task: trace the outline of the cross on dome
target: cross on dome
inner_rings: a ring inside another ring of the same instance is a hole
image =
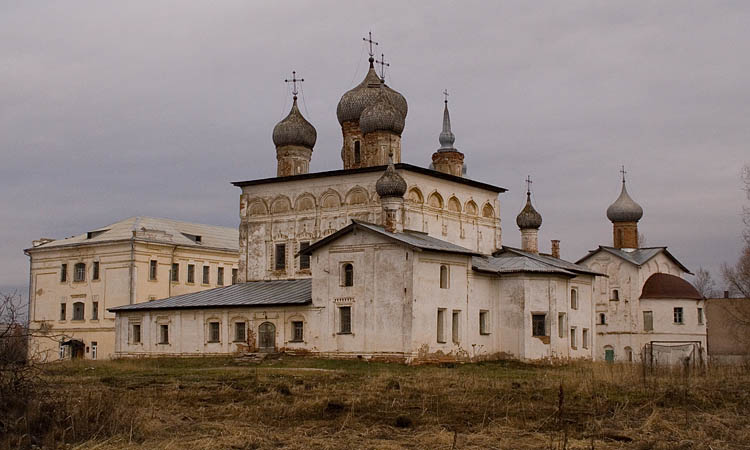
[[[443,93],[444,97],[444,101],[447,105],[448,101],[448,98],[449,94],[447,90],[448,89],[444,89]]]
[[[624,166],[622,164],[620,172],[622,176],[622,182],[625,183],[625,176],[627,172],[625,171]]]
[[[530,194],[530,190],[532,182],[530,175],[527,175],[527,179],[525,181],[527,185],[527,194]]]
[[[297,87],[297,83],[300,82],[304,82],[304,78],[297,78],[296,75],[296,71],[291,72],[293,75],[291,79],[285,79],[284,81],[287,83],[291,83],[293,84],[292,93],[295,100],[297,97],[298,91]]]
[[[389,63],[385,61],[383,52],[382,54],[381,52],[381,59],[379,60],[374,61],[381,66],[381,79],[385,80],[384,72],[385,74],[385,67],[390,67]]]
[[[377,46],[378,42],[373,41],[372,38],[372,31],[368,32],[368,38],[362,38],[363,40],[364,41],[369,43],[369,54],[370,58],[373,58],[374,56],[373,48],[373,44]]]

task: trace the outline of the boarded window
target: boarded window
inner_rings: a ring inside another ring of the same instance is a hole
[[[141,343],[141,325],[139,324],[133,324],[131,327],[131,343],[138,344],[136,343]]]
[[[651,311],[643,311],[643,327],[644,331],[652,331],[653,329],[653,312]]]
[[[223,286],[224,284],[224,268],[222,267],[218,267],[217,270],[217,285],[219,286]]]
[[[84,303],[82,302],[77,302],[73,304],[73,320],[84,320]]]
[[[244,342],[246,339],[246,326],[245,322],[235,322],[234,327],[234,341],[237,342]]]
[[[168,344],[169,342],[169,325],[165,324],[161,324],[163,325],[160,325],[160,333],[159,335],[160,339],[159,343],[162,344]]]
[[[81,282],[85,281],[86,277],[86,265],[83,263],[78,263],[74,265],[74,282]]]
[[[209,337],[208,341],[211,342],[215,343],[220,341],[220,326],[219,322],[209,322]]]
[[[179,280],[179,263],[172,263],[171,268],[170,277],[172,282],[178,282]]]
[[[310,269],[310,255],[301,253],[299,261],[300,269],[303,270]],[[300,242],[300,252],[302,252],[310,246],[310,242]]]
[[[452,342],[458,344],[460,341],[460,332],[459,328],[460,322],[460,311],[452,311]]]
[[[489,312],[484,310],[479,312],[479,324],[480,334],[485,335],[489,334]]]
[[[62,282],[66,282],[67,280],[67,264],[61,264],[61,268],[60,281]]]
[[[571,289],[570,296],[571,309],[576,310],[578,309],[578,300],[577,289]]]
[[[157,261],[155,260],[150,260],[149,265],[149,280],[156,280],[157,278]]]
[[[286,266],[286,245],[282,243],[283,244],[275,244],[275,270],[285,270]]]
[[[339,306],[339,311],[340,333],[347,334],[351,333],[351,306]]]
[[[302,342],[303,340],[304,325],[302,321],[293,321],[292,324],[293,339],[291,339],[295,342]]]
[[[546,314],[532,314],[532,336],[546,336]]]
[[[92,320],[98,320],[98,309],[99,303],[97,302],[92,302]]]
[[[445,342],[445,334],[444,330],[445,322],[445,309],[439,308],[437,312],[437,340],[440,344]]]
[[[238,269],[234,268],[232,270],[232,278],[231,282],[232,284],[236,284],[238,280]]]
[[[448,289],[449,285],[449,269],[447,265],[441,265],[440,268],[440,288],[443,289]]]
[[[209,284],[210,282],[210,266],[203,266],[202,269],[202,284]]]
[[[195,265],[193,264],[188,264],[187,271],[187,283],[194,283],[195,281]]]
[[[93,262],[92,280],[99,280],[100,278],[100,265],[99,261],[97,261]]]
[[[681,307],[675,307],[673,311],[674,321],[675,324],[680,324],[684,323],[683,318],[683,308]]]

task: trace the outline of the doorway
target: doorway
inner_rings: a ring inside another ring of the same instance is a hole
[[[258,348],[260,352],[269,353],[275,352],[276,348],[275,343],[275,325],[269,322],[265,322],[259,326],[258,336],[259,342]]]

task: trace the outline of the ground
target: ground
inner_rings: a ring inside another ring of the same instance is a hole
[[[25,415],[31,431],[0,436],[0,448],[28,447],[28,435],[41,447],[54,447],[53,440],[67,442],[64,448],[97,449],[130,448],[210,449],[217,448],[252,449],[260,448],[379,449],[520,449],[524,448],[581,449],[731,449],[750,448],[750,375],[746,367],[725,367],[687,373],[681,370],[645,372],[642,366],[583,362],[560,365],[501,362],[435,366],[407,366],[399,364],[330,360],[286,356],[254,362],[239,358],[142,359],[105,362],[80,361],[49,364],[37,393],[42,400]]]

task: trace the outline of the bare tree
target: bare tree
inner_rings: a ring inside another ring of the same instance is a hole
[[[732,266],[725,264],[722,265],[722,275],[730,290],[735,294],[739,294],[746,298],[750,298],[750,206],[743,206],[743,220],[745,224],[745,228],[743,231],[744,247],[736,264]],[[748,200],[750,200],[750,164],[746,164],[743,169],[742,177],[743,185]]]
[[[708,298],[716,297],[718,292],[714,281],[710,272],[702,267],[700,267],[696,272],[695,277],[693,283],[695,287],[698,291],[703,297]]]

